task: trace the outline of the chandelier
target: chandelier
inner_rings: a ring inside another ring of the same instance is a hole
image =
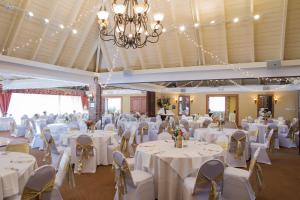
[[[101,6],[101,7],[97,14],[98,17],[99,31],[100,38],[105,41],[114,41],[114,44],[118,46],[126,49],[131,48],[135,49],[137,48],[141,48],[147,45],[147,43],[157,43],[159,40],[159,38],[163,31],[163,26],[161,22],[165,16],[161,13],[157,13],[153,15],[153,23],[148,22],[148,13],[150,9],[149,5],[148,0],[143,0],[143,2],[139,3],[138,0],[123,0],[123,3],[118,3],[118,0],[114,0],[112,4],[112,10],[114,14],[113,18],[114,24],[113,23],[110,29],[109,24],[109,12],[107,11],[105,6]]]

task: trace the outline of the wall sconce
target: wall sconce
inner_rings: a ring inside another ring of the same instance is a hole
[[[175,97],[175,102],[178,103],[178,99],[176,98]]]
[[[257,103],[257,98],[256,98],[253,100],[256,105]]]
[[[190,100],[192,104],[194,101],[194,99],[192,97],[191,100]]]
[[[276,96],[274,99],[274,103],[277,104],[278,100],[278,98]]]

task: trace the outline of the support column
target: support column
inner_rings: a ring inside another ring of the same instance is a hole
[[[149,92],[148,90],[146,97],[146,111],[149,117],[155,117],[156,112],[155,111],[155,104],[156,106],[155,97],[155,92]]]
[[[102,115],[102,89],[99,83],[98,82],[98,78],[96,77],[95,76],[93,84],[90,85],[89,89],[92,96],[89,100],[89,119],[94,121],[95,122],[99,121],[101,119]]]
[[[297,109],[298,107],[297,111],[298,125],[298,127],[299,125],[298,130],[300,130],[300,90],[298,90],[298,102]],[[300,133],[299,136],[299,141],[298,139],[299,145],[298,143],[299,147],[298,149],[299,151],[299,156],[300,154]]]

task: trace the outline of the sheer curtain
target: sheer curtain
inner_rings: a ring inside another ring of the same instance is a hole
[[[13,93],[11,99],[10,105],[8,111],[9,114],[12,114],[18,124],[22,115],[26,114],[30,117],[37,113],[42,114],[44,110],[49,114],[51,113],[55,114],[72,113],[74,109],[77,112],[83,112],[82,104],[80,96],[73,96],[53,95],[31,94],[17,93]]]

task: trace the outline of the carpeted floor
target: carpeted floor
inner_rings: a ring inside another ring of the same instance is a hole
[[[272,165],[262,165],[264,177],[265,186],[261,192],[257,196],[257,200],[282,200],[280,199],[296,200],[300,200],[300,156],[297,149],[284,149],[282,148],[271,155]],[[90,174],[76,175],[76,188],[70,190],[67,183],[64,184],[61,190],[64,200],[109,200],[113,199],[114,193],[114,177],[111,166],[98,166],[96,174]],[[37,158],[39,165],[43,165],[42,159],[43,152],[36,150],[32,150],[31,154]],[[0,132],[0,137],[9,137],[7,133]]]

